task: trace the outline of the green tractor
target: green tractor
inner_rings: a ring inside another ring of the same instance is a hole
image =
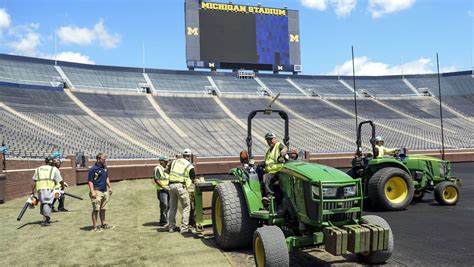
[[[352,168],[347,173],[354,178],[360,178],[362,181],[364,197],[373,206],[378,209],[383,210],[394,211],[406,209],[412,201],[420,201],[426,192],[434,192],[435,199],[441,205],[456,205],[460,197],[459,188],[462,183],[460,179],[451,176],[451,165],[449,161],[439,159],[434,157],[419,155],[407,155],[407,150],[403,148],[403,154],[397,149],[392,157],[377,158],[378,151],[375,145],[375,124],[371,121],[363,121],[358,125],[357,138],[357,149],[355,157],[352,162]],[[372,153],[362,154],[362,141],[361,137],[362,127],[367,124],[371,126],[371,139],[369,140],[372,148]]]
[[[363,203],[363,188],[361,179],[354,179],[342,171],[323,165],[305,162],[297,159],[297,154],[294,152],[278,174],[278,180],[273,186],[275,195],[269,197],[269,203],[262,203],[262,166],[254,164],[252,153],[251,121],[257,113],[269,114],[276,113],[285,121],[285,134],[283,142],[289,146],[289,117],[284,111],[272,110],[270,105],[267,109],[252,111],[248,117],[247,151],[242,151],[240,155],[241,166],[231,169],[230,173],[235,177],[232,181],[220,182],[214,188],[212,199],[212,224],[215,242],[222,250],[228,250],[252,246],[256,266],[288,266],[291,252],[301,248],[324,245],[326,251],[334,255],[346,254],[350,252],[356,254],[361,261],[371,264],[379,264],[387,261],[392,255],[394,243],[392,231],[388,223],[382,217],[371,215],[362,217]]]

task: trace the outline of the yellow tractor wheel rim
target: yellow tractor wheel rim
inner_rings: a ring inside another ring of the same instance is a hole
[[[444,189],[442,195],[444,200],[448,203],[454,203],[457,199],[458,195],[457,191],[454,187],[450,186]]]
[[[407,184],[403,178],[396,176],[389,178],[386,184],[384,189],[386,198],[391,202],[396,204],[401,203],[407,198],[408,194],[408,188]]]
[[[260,236],[257,235],[254,242],[254,246],[256,262],[257,267],[265,266],[265,260],[264,249],[262,241],[260,237]]]
[[[223,235],[222,234],[222,218],[221,205],[220,196],[218,196],[216,197],[215,206],[215,222],[218,235],[219,236]]]

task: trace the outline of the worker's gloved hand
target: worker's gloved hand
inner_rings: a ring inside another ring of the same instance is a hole
[[[289,157],[285,154],[286,155],[282,155],[277,158],[278,162],[281,163],[285,163],[287,161],[287,157]]]
[[[163,186],[163,190],[165,191],[169,191],[170,189],[170,187],[168,186]]]

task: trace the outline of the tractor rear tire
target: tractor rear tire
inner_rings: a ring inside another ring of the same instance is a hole
[[[451,205],[456,205],[459,200],[460,196],[459,191],[459,187],[454,183],[450,181],[443,181],[436,186],[434,193],[435,199],[439,204],[440,205],[450,206]]]
[[[250,217],[249,212],[243,192],[240,184],[232,182],[223,182],[216,186],[213,193],[212,202],[212,219],[214,238],[216,243],[221,249],[226,250],[247,247],[252,243],[252,237],[254,232],[257,227],[257,221]]]
[[[413,182],[409,174],[400,168],[388,167],[379,170],[369,179],[368,186],[368,194],[371,204],[376,208],[382,210],[394,211],[403,210],[408,207],[412,200],[414,192],[414,187]]]
[[[361,220],[362,224],[375,224],[381,226],[390,230],[388,244],[388,249],[383,251],[375,251],[368,254],[362,254],[364,253],[357,254],[359,260],[370,265],[377,264],[382,264],[386,262],[391,256],[393,252],[394,248],[394,242],[393,233],[390,226],[386,221],[386,220],[378,216],[374,215],[365,215],[367,216],[362,216]]]
[[[253,252],[255,263],[257,267],[289,266],[289,254],[287,245],[285,237],[282,231],[279,227],[275,226],[263,226],[255,231],[253,238]]]

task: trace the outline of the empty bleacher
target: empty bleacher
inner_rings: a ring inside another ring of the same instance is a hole
[[[129,69],[111,68],[105,68],[107,67],[99,68],[95,67],[93,68],[89,67],[85,68],[82,66],[61,66],[61,68],[76,89],[105,90],[113,90],[136,91],[140,87],[139,84],[146,84],[146,81],[142,73],[137,71],[133,71]]]
[[[275,94],[279,93],[283,96],[284,95],[305,96],[302,92],[297,89],[287,81],[286,82],[286,78],[280,77],[279,78],[273,77],[262,76],[258,78]]]
[[[227,94],[250,95],[257,95],[258,90],[261,86],[253,79],[240,79],[234,75],[230,76],[218,75],[212,76],[212,77],[222,94]]]
[[[60,76],[52,64],[48,64],[48,61],[39,59],[6,55],[0,53],[0,81],[3,82],[47,86],[58,86],[58,79]]]
[[[310,94],[314,91],[317,95],[349,95],[354,93],[342,84],[337,77],[333,76],[334,77],[326,76],[299,76],[301,77],[295,76],[297,77],[291,77],[291,80],[295,83],[302,89],[306,92]]]
[[[411,95],[416,94],[403,82],[402,77],[356,77],[356,89],[358,90],[365,89],[369,94],[374,96],[385,95]],[[353,87],[353,82],[352,77],[345,77],[344,80]]]
[[[0,102],[6,106],[0,109],[0,123],[10,157],[42,157],[58,149],[63,155],[80,152],[91,157],[100,151],[106,151],[111,158],[147,158],[159,156],[154,151],[171,156],[185,148],[191,148],[197,156],[236,156],[245,146],[246,130],[238,125],[247,124],[248,113],[255,109],[265,109],[271,99],[261,96],[262,85],[253,78],[240,79],[233,73],[198,72],[159,70],[146,70],[156,94],[152,98],[166,115],[162,117],[154,108],[145,94],[137,92],[138,85],[148,83],[141,69],[100,66],[58,62],[59,66],[73,86],[72,93],[92,111],[121,132],[145,145],[137,147],[93,118],[76,105],[58,85],[63,81],[56,69],[53,61],[4,55],[0,55]],[[307,150],[313,153],[348,152],[355,150],[355,124],[353,92],[335,76],[298,76],[258,74],[260,81],[274,93],[281,93],[281,97],[273,105],[274,109],[289,109],[290,123],[290,149]],[[377,134],[385,137],[387,146],[415,149],[439,149],[441,140],[438,98],[438,75],[409,75],[404,77],[418,90],[429,90],[434,97],[416,95],[400,76],[376,77],[357,77],[357,89],[366,89],[375,99],[359,97],[358,106],[359,123],[362,119],[372,119],[377,125]],[[474,81],[471,72],[447,73],[441,76],[445,142],[446,148],[472,148],[474,137]],[[264,154],[267,148],[262,136],[269,131],[275,132],[281,141],[283,137],[284,121],[275,113],[270,116],[257,115],[252,123],[254,154],[259,155]],[[219,105],[216,96],[207,95],[213,80],[222,94],[219,99],[242,123],[236,123]],[[288,78],[309,95],[315,94],[321,97],[307,97],[287,80]],[[166,116],[185,134],[180,134],[167,123]],[[364,128],[364,143],[368,143],[369,129]],[[353,86],[350,77],[342,77],[348,85]]]
[[[207,87],[211,86],[210,82],[205,75],[193,75],[174,73],[156,73],[150,72],[148,75],[154,86],[156,91],[160,92],[197,93],[203,93]]]

